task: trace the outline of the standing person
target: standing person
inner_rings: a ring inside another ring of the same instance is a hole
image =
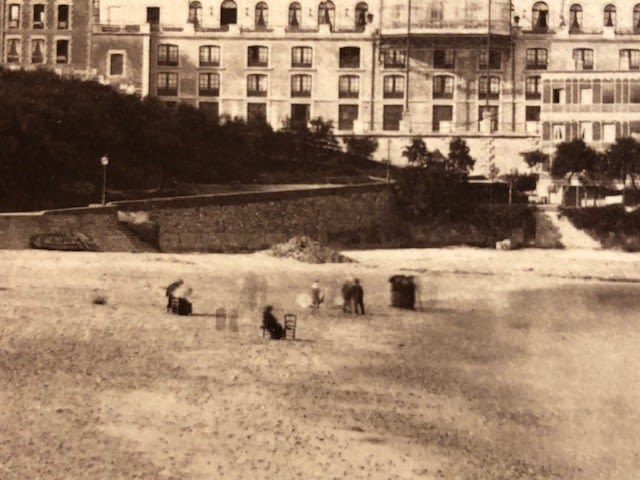
[[[324,299],[321,293],[321,291],[318,280],[316,280],[312,285],[311,289],[312,303],[312,307],[315,308],[319,308],[320,304],[322,303]]]
[[[352,289],[352,293],[354,305],[354,310],[356,314],[361,313],[359,314],[365,315],[363,299],[364,295],[363,289],[358,279],[354,279],[354,284]]]
[[[352,313],[352,295],[353,285],[350,278],[346,278],[348,279],[342,284],[341,291],[343,299],[343,313]]]
[[[284,328],[273,314],[273,307],[269,305],[264,308],[263,314],[263,328],[270,333],[271,339],[282,339],[284,336]]]

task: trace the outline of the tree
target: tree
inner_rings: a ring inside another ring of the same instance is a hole
[[[532,168],[539,164],[543,165],[548,164],[549,159],[549,155],[545,153],[542,150],[539,149],[531,151],[523,152],[520,154],[523,156],[524,160],[530,168]]]
[[[631,137],[617,138],[615,143],[611,144],[605,153],[606,163],[606,171],[610,178],[617,179],[621,181],[625,186],[627,179],[630,179],[633,188],[637,190],[635,181],[635,177],[640,171],[640,142]]]
[[[371,160],[373,153],[378,149],[378,142],[375,138],[367,137],[350,136],[344,138],[343,141],[346,147],[346,152],[356,157]]]
[[[446,164],[447,170],[451,171],[461,176],[466,179],[469,173],[473,168],[475,161],[470,155],[470,150],[465,140],[459,137],[456,137],[451,140],[449,147],[449,153]]]
[[[421,167],[429,167],[432,165],[433,155],[427,148],[425,142],[419,137],[413,137],[410,145],[405,148],[402,153],[402,156],[407,158],[409,164]]]
[[[569,142],[560,143],[557,147],[551,168],[551,175],[555,178],[561,178],[568,174],[577,174],[582,172],[593,174],[601,161],[601,155],[592,148],[587,145],[582,139],[576,139]]]

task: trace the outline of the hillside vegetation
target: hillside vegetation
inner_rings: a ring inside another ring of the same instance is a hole
[[[380,164],[370,161],[357,145],[344,154],[333,134],[330,122],[312,121],[312,129],[274,131],[266,124],[248,125],[237,119],[218,119],[185,104],[171,109],[158,100],[120,94],[108,87],[95,83],[61,78],[47,72],[0,71],[0,210],[26,210],[81,205],[101,200],[102,170],[99,160],[105,154],[109,156],[108,189],[155,189],[155,194],[171,194],[175,182],[212,183],[242,183],[317,182],[332,176],[382,174],[384,169]]]

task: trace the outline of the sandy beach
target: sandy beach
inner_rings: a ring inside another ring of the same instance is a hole
[[[443,249],[343,252],[359,262],[354,264],[311,265],[267,255],[72,253],[38,251],[1,251],[0,389],[0,478],[8,480],[41,479],[446,479],[636,479],[640,466],[640,360],[639,345],[640,255],[606,251],[533,250],[505,251],[456,248]],[[291,312],[298,316],[297,340],[273,341],[263,338],[259,328],[262,303],[274,305],[277,318]],[[388,278],[395,274],[416,275],[420,300],[416,311],[391,309]],[[366,316],[345,315],[335,299],[347,274],[360,278],[365,289]],[[165,286],[180,277],[193,289],[194,316],[182,317],[166,314]],[[327,300],[316,312],[298,303],[318,279]],[[215,322],[218,308],[239,310],[238,329]],[[246,286],[255,278],[266,285],[258,296]]]

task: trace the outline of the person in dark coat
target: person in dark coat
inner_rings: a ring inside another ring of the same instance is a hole
[[[356,314],[360,314],[364,315],[365,312],[364,307],[363,299],[364,295],[363,289],[358,279],[354,279],[354,284],[352,288],[352,295],[354,306],[354,311]]]
[[[345,281],[341,288],[341,291],[343,299],[343,313],[352,313],[352,304],[353,284],[350,278]]]
[[[273,307],[269,305],[264,309],[263,316],[263,328],[270,333],[272,339],[282,339],[284,336],[284,328],[277,318],[272,314]]]

